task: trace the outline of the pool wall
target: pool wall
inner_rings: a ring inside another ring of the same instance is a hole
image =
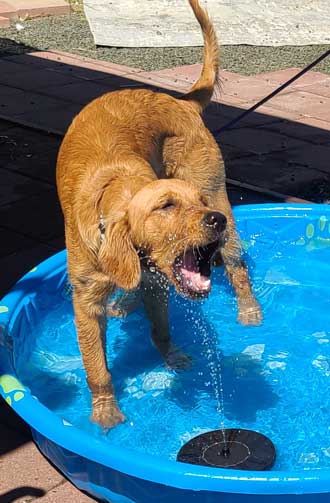
[[[131,476],[98,463],[94,463],[89,460],[60,447],[32,429],[33,436],[40,449],[71,481],[75,485],[80,489],[96,497],[102,495],[105,500],[114,503],[192,503],[213,503],[221,501],[223,503],[329,503],[330,499],[329,493],[288,495],[284,494],[236,494],[232,492],[221,492],[222,480],[218,480],[218,487],[211,491],[186,489],[172,486],[172,474],[168,474],[168,485],[151,482],[147,480]],[[248,474],[249,482],[257,488],[261,480],[253,482]],[[237,481],[237,488],[244,483],[244,478]],[[231,483],[232,489],[236,482],[232,479]]]
[[[62,289],[66,266],[66,253],[63,251],[46,260],[23,277],[0,303],[0,393],[9,405],[31,426],[34,439],[44,455],[62,471],[64,475],[80,489],[112,503],[182,502],[225,503],[330,503],[330,471],[325,469],[317,470],[249,472],[208,468],[165,460],[108,445],[73,426],[42,405],[16,377],[13,358],[13,348],[20,336],[24,316],[25,328],[29,322],[29,317],[38,314],[29,309],[37,295],[41,284],[56,290]],[[258,205],[235,209],[235,217],[242,220],[247,216],[257,218],[267,213],[267,218],[284,217],[302,218],[316,221],[324,214],[330,222],[330,207],[326,205]]]

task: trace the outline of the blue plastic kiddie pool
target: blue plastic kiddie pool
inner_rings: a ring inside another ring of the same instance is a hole
[[[118,400],[128,421],[106,433],[89,421],[90,397],[75,334],[72,306],[66,271],[66,255],[64,251],[47,260],[26,274],[0,303],[0,392],[4,398],[31,427],[34,438],[41,451],[79,488],[103,500],[114,503],[145,503],[150,502],[193,503],[259,503],[330,503],[330,207],[325,205],[254,205],[236,208],[235,215],[255,293],[263,308],[264,320],[261,327],[242,327],[236,321],[236,300],[221,268],[214,270],[212,292],[207,300],[196,302],[186,300],[171,292],[170,317],[172,336],[176,343],[192,356],[193,364],[189,370],[179,373],[166,369],[149,340],[147,321],[141,309],[125,318],[109,320],[107,343],[108,357]],[[269,438],[276,448],[276,461],[269,471],[248,471],[201,466],[176,461],[179,450],[191,439],[206,432],[222,429],[238,428],[256,431]]]

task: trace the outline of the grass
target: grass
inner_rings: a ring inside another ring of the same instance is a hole
[[[82,13],[83,13],[83,0],[68,0],[68,2],[73,12]]]

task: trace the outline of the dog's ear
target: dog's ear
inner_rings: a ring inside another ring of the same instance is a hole
[[[134,247],[129,235],[129,227],[126,215],[109,227],[105,226],[104,238],[100,247],[98,255],[99,261],[103,271],[110,276],[115,284],[119,287],[125,290],[130,290],[137,287],[141,278],[141,270],[139,257]]]
[[[77,222],[79,233],[88,251],[91,253],[95,260],[97,260],[98,251],[100,246],[100,241],[99,216],[95,208],[95,204],[92,202],[88,204],[80,204],[75,212],[75,217]]]

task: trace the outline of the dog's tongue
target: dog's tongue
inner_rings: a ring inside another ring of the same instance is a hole
[[[197,292],[203,291],[206,292],[210,290],[211,286],[211,282],[209,278],[202,275],[198,269],[198,265],[192,251],[184,254],[181,270],[182,277],[186,286],[193,290]]]
[[[210,290],[211,284],[211,283],[210,279],[200,274],[200,272],[196,272],[190,271],[184,268],[181,268],[181,272],[185,285],[186,286],[193,290],[197,292],[204,291],[206,292]]]

